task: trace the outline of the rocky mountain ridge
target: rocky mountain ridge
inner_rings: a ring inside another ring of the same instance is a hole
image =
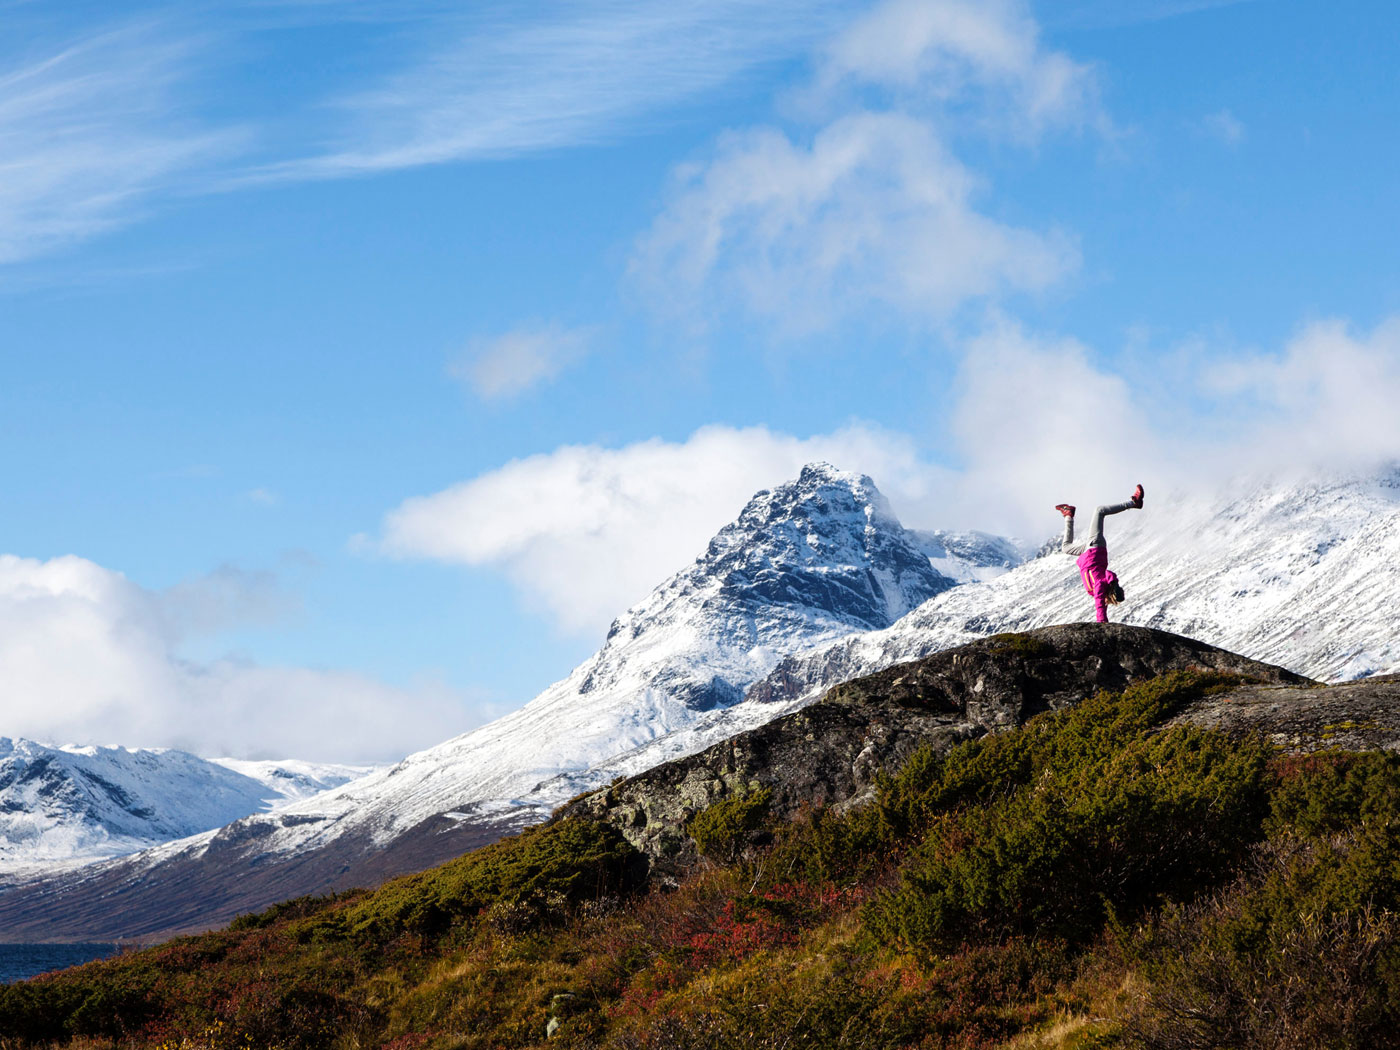
[[[378,881],[386,876],[430,866],[548,815],[552,808],[573,795],[707,742],[705,732],[734,733],[723,714],[786,654],[850,634],[886,627],[933,595],[1004,570],[1019,554],[1012,544],[975,534],[917,534],[903,528],[870,478],[814,463],[791,483],[756,494],[734,522],[720,531],[695,561],[617,619],[598,653],[526,706],[500,720],[313,799],[119,860],[46,879],[0,895],[0,923],[22,935],[48,938],[144,935],[205,927],[289,896]],[[659,738],[669,742],[661,754],[648,748]]]
[[[856,806],[872,799],[880,773],[896,771],[916,748],[927,744],[942,754],[961,742],[1024,724],[1037,714],[1070,706],[1101,690],[1113,691],[1176,670],[1218,671],[1250,680],[1245,696],[1274,698],[1242,721],[1263,733],[1287,724],[1288,746],[1305,750],[1321,744],[1322,734],[1340,704],[1355,702],[1355,687],[1339,686],[1332,696],[1301,675],[1166,632],[1122,625],[1085,623],[994,636],[890,668],[831,689],[821,700],[687,757],[676,759],[571,803],[561,814],[610,822],[652,862],[654,872],[666,876],[685,872],[697,859],[685,825],[692,816],[725,799],[762,789],[772,792],[768,811],[781,822],[812,806]],[[1371,724],[1385,727],[1366,739],[1357,735],[1348,742],[1372,746],[1400,746],[1400,682],[1391,682],[1374,703]],[[1225,704],[1216,700],[1180,716],[1205,725]]]

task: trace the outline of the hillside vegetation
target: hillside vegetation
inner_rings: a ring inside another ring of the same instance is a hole
[[[1400,761],[1386,752],[1279,755],[1263,740],[1162,723],[1191,700],[1241,684],[1228,674],[1175,671],[959,746],[943,756],[923,749],[882,781],[873,803],[842,813],[821,809],[775,824],[761,788],[698,815],[687,825],[705,859],[677,887],[648,886],[645,861],[612,826],[575,818],[558,820],[379,890],[292,901],[213,932],[0,989],[0,1048],[284,1048],[688,1048],[1381,1047],[1400,1045]]]

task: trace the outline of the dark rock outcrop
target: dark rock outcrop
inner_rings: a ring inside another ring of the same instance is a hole
[[[1205,697],[1184,709],[1169,724],[1190,723],[1236,735],[1258,733],[1288,753],[1304,754],[1324,750],[1400,750],[1400,675],[1385,675],[1330,686],[1248,685],[1225,694]]]
[[[1328,692],[1302,676],[1166,632],[1117,624],[1069,624],[1021,634],[995,636],[837,686],[816,703],[687,758],[671,762],[573,802],[563,812],[612,822],[651,859],[654,871],[663,875],[685,869],[695,860],[694,847],[683,828],[688,817],[729,796],[761,786],[771,789],[774,815],[789,818],[807,806],[852,806],[872,797],[878,772],[895,769],[922,743],[946,749],[989,732],[1017,726],[1038,713],[1073,704],[1101,690],[1119,691],[1132,683],[1175,670],[1194,668],[1237,673],[1262,684],[1254,689],[1259,696],[1277,696],[1275,706]],[[1262,716],[1248,727],[1259,730],[1269,720]],[[1203,720],[1211,708],[1205,704],[1198,715]],[[1400,711],[1399,687],[1393,707]]]

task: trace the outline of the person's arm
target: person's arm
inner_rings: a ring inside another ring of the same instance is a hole
[[[1094,572],[1092,576],[1093,584],[1091,592],[1094,602],[1097,622],[1108,622],[1106,611],[1107,604],[1105,595],[1106,591],[1106,586],[1103,575]]]

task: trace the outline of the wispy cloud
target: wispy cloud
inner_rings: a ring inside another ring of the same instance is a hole
[[[591,332],[566,329],[557,325],[523,327],[493,338],[474,340],[462,355],[448,366],[449,375],[466,383],[483,399],[498,399],[513,397],[552,379],[587,353]]]
[[[465,7],[435,0],[269,0],[251,5],[207,4],[202,37],[179,31],[180,19],[155,15],[67,37],[55,36],[55,20],[29,9],[26,25],[55,43],[46,51],[0,51],[0,264],[30,258],[131,223],[174,195],[225,190],[257,182],[333,178],[457,160],[486,159],[618,139],[672,108],[725,85],[762,63],[803,54],[836,24],[848,0],[689,0],[660,6],[601,0],[528,9],[496,2]],[[336,89],[323,80],[274,115],[214,116],[196,87],[220,74],[216,57],[236,63],[244,35],[334,24],[397,22],[394,33],[376,38],[352,84]],[[306,154],[292,157],[286,144],[297,143]]]
[[[1068,234],[1027,230],[1000,223],[978,212],[974,202],[978,178],[951,155],[929,125],[901,114],[867,112],[839,118],[804,144],[771,127],[728,138],[707,167],[682,171],[672,200],[637,246],[632,271],[652,297],[697,318],[742,307],[789,335],[823,329],[847,313],[892,308],[909,317],[942,320],[968,300],[1044,288],[1078,267],[1078,248]]]
[[[1228,109],[1222,109],[1201,118],[1200,125],[1202,131],[1229,146],[1239,146],[1245,135],[1245,125]]]
[[[242,136],[235,130],[210,130],[185,115],[183,99],[197,54],[197,44],[149,23],[92,35],[0,69],[0,264],[28,258],[118,227],[140,216],[156,195],[174,192],[193,172],[229,150]]]
[[[1097,80],[1092,67],[1043,44],[1039,26],[1024,0],[886,0],[834,38],[826,48],[818,80],[819,91],[829,92],[842,85],[875,85],[900,92],[899,103],[917,112],[932,107],[945,111],[961,105],[980,113],[986,124],[1030,139],[1050,128],[1106,122],[1099,104]]]
[[[586,3],[552,7],[544,18],[533,7],[528,19],[488,8],[486,14],[433,21],[431,45],[376,87],[339,98],[330,107],[344,119],[321,154],[268,166],[252,174],[254,178],[312,178],[333,177],[473,158],[488,158],[614,140],[660,111],[722,86],[757,64],[801,53],[832,28],[842,6],[837,0],[680,0],[676,3],[641,5],[623,0],[590,0]]]

